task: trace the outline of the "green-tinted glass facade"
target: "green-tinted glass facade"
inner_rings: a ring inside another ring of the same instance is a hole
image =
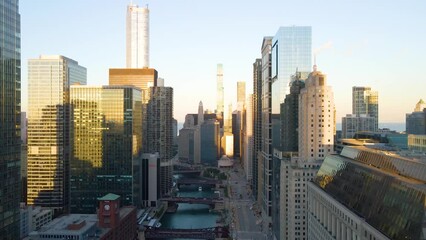
[[[19,5],[18,0],[0,0],[0,239],[19,239],[19,231],[20,171],[20,113],[21,109],[20,72],[21,63],[20,50],[20,24]]]
[[[97,199],[108,193],[113,193],[121,196],[122,205],[132,205],[132,161],[141,156],[142,138],[142,95],[140,89],[128,86],[101,86],[97,87],[85,86],[71,86],[71,103],[73,111],[73,158],[71,162],[71,212],[80,213],[96,213]]]
[[[318,186],[357,215],[365,219],[365,221],[391,239],[421,239],[423,222],[425,211],[425,181],[426,165],[424,164],[369,150],[360,150],[353,148],[345,148],[340,155],[329,155],[324,161],[314,182]]]

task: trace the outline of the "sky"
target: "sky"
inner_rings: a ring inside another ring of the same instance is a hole
[[[148,4],[150,11],[150,67],[157,69],[160,77],[165,78],[165,85],[174,88],[174,117],[183,123],[186,113],[196,113],[199,101],[203,101],[205,109],[214,110],[216,106],[216,65],[222,62],[224,70],[225,106],[232,102],[236,108],[236,81],[246,81],[247,93],[253,93],[253,62],[261,56],[260,50],[263,36],[274,36],[280,26],[312,26],[312,48],[317,54],[318,69],[327,75],[328,83],[333,87],[337,116],[337,122],[341,122],[341,117],[352,112],[352,86],[369,86],[379,92],[379,122],[405,122],[405,114],[411,112],[420,98],[426,99],[426,75],[421,72],[426,66],[426,17],[424,13],[426,1],[422,0],[355,0],[261,0],[217,0],[213,1],[199,0],[132,0],[141,6]],[[21,24],[22,94],[22,110],[27,111],[28,60],[43,55],[59,54],[74,59],[87,68],[89,85],[108,85],[108,68],[125,67],[125,33],[126,7],[131,0],[20,0]]]

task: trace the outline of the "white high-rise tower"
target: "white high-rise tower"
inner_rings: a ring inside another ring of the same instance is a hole
[[[126,38],[126,68],[149,68],[149,11],[148,7],[137,7],[139,6],[132,3],[129,4],[127,9]]]
[[[223,65],[221,64],[217,64],[217,106],[216,111],[217,109],[217,114],[223,114],[224,112],[224,96],[223,77]],[[223,118],[223,115],[222,116]]]

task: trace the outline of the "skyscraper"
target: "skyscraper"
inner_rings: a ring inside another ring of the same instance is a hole
[[[242,108],[243,110],[246,99],[246,82],[244,81],[241,81],[237,82],[237,110],[242,111]]]
[[[281,142],[280,129],[281,125],[280,120],[280,106],[284,101],[286,94],[290,94],[290,82],[295,71],[304,72],[310,72],[312,64],[311,62],[312,50],[312,30],[310,26],[290,26],[288,27],[280,27],[272,41],[272,52],[271,69],[272,85],[271,89],[272,99],[272,136],[272,142],[273,148],[281,149]]]
[[[217,108],[216,110],[218,115],[221,115],[223,119],[224,107],[224,96],[223,77],[223,65],[221,64],[217,64]]]
[[[160,163],[160,180],[159,184],[161,192],[161,197],[169,193],[172,187],[172,165],[171,158],[172,160],[173,130],[173,88],[169,87],[150,87],[150,98],[147,110],[147,140],[149,143],[146,149],[143,150],[144,153],[159,153]]]
[[[313,179],[317,172],[324,158],[333,153],[334,136],[335,128],[335,113],[333,92],[331,87],[327,86],[326,77],[324,74],[317,70],[315,65],[314,70],[305,82],[305,88],[301,89],[299,99],[299,115],[298,120],[299,136],[298,157],[286,154],[275,149],[274,156],[279,156],[276,160],[281,159],[281,163],[280,184],[279,189],[280,193],[278,209],[281,224],[279,226],[279,239],[307,239],[307,221],[308,205],[306,191],[307,193],[307,183]]]
[[[28,192],[27,201],[29,205],[36,205],[53,208],[56,213],[69,212],[69,165],[72,155],[72,138],[73,136],[71,124],[70,95],[70,86],[74,84],[86,84],[87,73],[85,68],[81,66],[74,60],[58,55],[52,56],[41,56],[37,59],[30,59],[28,63],[29,104],[28,105]]]
[[[378,128],[378,117],[379,113],[378,104],[378,93],[377,91],[373,91],[372,92],[371,87],[360,87],[354,86],[352,89],[352,114],[354,114],[358,116],[362,114],[365,114],[370,116],[376,119],[375,128],[375,132]]]
[[[151,68],[137,69],[129,69],[123,68],[121,69],[113,68],[109,70],[109,85],[130,85],[141,89],[142,93],[142,141],[143,151],[148,148],[147,135],[147,105],[150,99],[150,92],[149,88],[152,87],[157,86],[158,77],[158,73],[155,69]]]
[[[253,125],[253,133],[254,137],[253,150],[253,157],[252,170],[253,168],[252,177],[252,192],[255,199],[257,199],[258,191],[258,159],[260,155],[262,148],[262,87],[262,59],[256,59],[253,65],[253,118],[254,116]]]
[[[249,94],[246,100],[246,104],[245,109],[243,112],[242,131],[242,139],[241,156],[244,167],[246,177],[249,183],[252,183],[253,175],[253,162],[254,157],[253,155],[254,151],[253,148],[254,144],[253,133],[253,123],[254,119],[253,112],[253,94]]]
[[[215,120],[211,119],[200,123],[200,160],[203,165],[208,165],[216,167],[218,164],[217,160],[219,159],[220,155],[220,129],[219,122]]]
[[[327,86],[326,75],[315,69],[314,70],[305,82],[305,88],[301,89],[299,100],[299,157],[301,160],[306,162],[324,159],[326,155],[333,153],[335,126],[335,113],[333,92],[331,87]]]
[[[272,162],[272,148],[271,141],[272,143],[271,129],[271,108],[272,104],[271,93],[271,61],[272,37],[264,37],[261,48],[262,58],[262,92],[261,94],[262,106],[261,132],[262,136],[261,140],[262,150],[261,156],[258,159],[258,202],[261,207],[263,215],[268,222],[271,222],[271,215],[272,207],[271,203],[272,171],[273,167]]]
[[[134,4],[130,4],[127,8],[126,35],[126,68],[149,68],[149,11],[148,7],[141,8]]]
[[[132,163],[141,157],[142,147],[142,95],[140,89],[130,86],[71,86],[71,103],[73,111],[73,138],[73,158],[70,163],[71,183],[71,213],[96,213],[99,198],[109,193],[113,193],[121,196],[123,205],[132,205]]]
[[[298,124],[299,102],[299,96],[301,91],[305,86],[305,78],[303,77],[301,72],[296,72],[291,81],[290,94],[287,94],[284,103],[281,104],[280,118],[281,120],[281,141],[282,151],[287,152],[298,152]]]
[[[2,22],[0,25],[0,35],[2,39],[0,43],[0,120],[0,193],[2,193],[0,197],[0,236],[4,239],[10,240],[15,239],[19,239],[19,227],[20,175],[21,142],[20,137],[21,85],[21,59],[20,52],[21,48],[20,33],[20,23],[19,4],[18,0],[0,0],[0,7]]]

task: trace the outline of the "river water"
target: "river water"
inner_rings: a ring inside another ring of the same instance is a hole
[[[161,220],[162,225],[161,228],[175,228],[188,229],[205,228],[216,227],[216,221],[219,216],[218,214],[209,211],[209,206],[200,204],[190,204],[180,203],[175,213],[166,213]],[[181,188],[177,195],[184,197],[204,197],[209,198],[215,195],[213,191],[209,189],[203,189],[203,191],[198,191],[198,188],[192,187]]]

